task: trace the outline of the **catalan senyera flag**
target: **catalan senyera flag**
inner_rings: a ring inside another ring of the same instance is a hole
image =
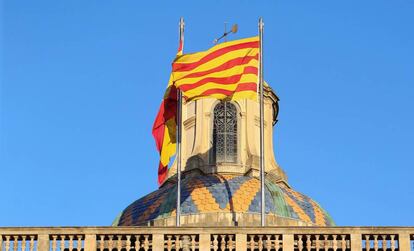
[[[173,63],[172,76],[174,85],[182,91],[184,98],[188,101],[199,99],[205,97],[211,97],[219,99],[231,99],[233,100],[246,98],[257,100],[258,69],[259,49],[259,37],[256,36],[248,38],[226,42],[214,46],[206,51],[189,54],[185,54],[176,58]]]
[[[177,91],[176,87],[173,83],[171,74],[168,84],[164,97],[153,125],[152,132],[153,136],[155,140],[157,149],[160,155],[160,160],[158,170],[158,184],[161,185],[165,180],[168,176],[168,165],[172,156],[176,154],[176,130],[177,126],[176,122],[177,104]],[[181,40],[179,44],[177,55],[178,56],[182,55],[183,41]]]
[[[220,99],[231,99],[233,100],[246,98],[256,100],[257,96],[258,69],[259,47],[259,37],[252,37],[218,44],[206,51],[189,54],[182,54],[183,43],[180,41],[178,52],[172,66],[172,71],[166,92],[153,126],[153,133],[160,156],[160,161],[158,171],[158,183],[161,185],[168,176],[168,165],[172,156],[176,153],[176,132],[177,124],[176,120],[177,104],[177,89],[181,90],[185,99],[188,101],[209,97]]]

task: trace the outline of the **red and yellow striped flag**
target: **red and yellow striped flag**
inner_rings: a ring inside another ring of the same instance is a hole
[[[254,37],[248,38],[222,43],[217,45],[206,51],[183,55],[178,57],[174,60],[172,74],[174,85],[183,92],[183,96],[187,101],[199,99],[205,97],[213,97],[219,99],[241,99],[245,98],[257,100],[257,94],[258,67],[259,47],[259,37]]]
[[[176,122],[177,104],[177,90],[175,86],[172,81],[172,75],[170,78],[163,100],[161,104],[156,118],[153,125],[152,132],[154,138],[156,143],[157,150],[159,151],[160,157],[159,165],[158,170],[158,184],[161,185],[165,181],[168,176],[168,165],[172,157],[176,152],[176,130],[177,126]],[[182,39],[180,41],[177,56],[182,55],[183,43]]]
[[[177,91],[175,86],[171,85],[169,89],[167,89],[165,97],[161,104],[156,118],[153,125],[152,133],[154,138],[156,142],[156,145],[160,155],[160,158],[158,170],[158,184],[160,185],[164,182],[168,175],[168,165],[172,156],[176,153],[176,127],[177,95]]]
[[[168,165],[172,156],[176,154],[176,135],[177,89],[181,90],[186,101],[194,100],[206,97],[211,97],[219,99],[257,99],[257,92],[259,45],[259,37],[252,37],[244,39],[227,42],[219,44],[206,51],[190,54],[182,54],[183,44],[181,40],[180,43],[177,56],[173,63],[173,68],[165,95],[154,123],[152,132],[156,142],[157,148],[160,154],[160,161],[158,171],[158,182],[161,186],[168,176]]]

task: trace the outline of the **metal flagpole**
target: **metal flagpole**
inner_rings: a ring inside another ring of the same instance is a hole
[[[264,95],[263,86],[264,82],[263,69],[263,35],[264,25],[263,20],[260,16],[258,25],[259,27],[259,39],[260,43],[259,70],[260,68],[259,75],[260,101],[260,170],[261,192],[261,227],[265,226],[265,175],[264,168],[265,170],[264,151]]]
[[[177,105],[177,189],[176,222],[176,226],[180,226],[181,206],[181,154],[181,150],[182,128],[182,95],[181,91],[177,89],[178,100]],[[181,16],[179,24],[179,38],[180,46],[183,46],[184,32],[184,20]]]

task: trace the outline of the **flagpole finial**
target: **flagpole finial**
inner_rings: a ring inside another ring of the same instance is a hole
[[[182,53],[183,39],[184,41],[184,25],[185,27],[184,18],[182,17],[180,17],[179,24],[179,51],[181,51],[180,53]]]
[[[182,17],[180,17],[180,19],[179,24],[181,26],[179,27],[184,26],[184,18]]]
[[[180,17],[179,23],[180,37],[181,40],[182,36],[182,32],[183,34],[185,24],[184,19],[183,17]]]
[[[262,17],[259,17],[259,29],[263,29],[264,28],[264,24],[263,19]]]

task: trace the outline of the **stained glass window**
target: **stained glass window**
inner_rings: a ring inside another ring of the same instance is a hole
[[[237,162],[237,128],[238,130],[237,121],[237,110],[234,104],[227,102],[219,102],[214,109],[213,141],[213,152],[215,156],[215,162],[222,162],[233,163]]]

